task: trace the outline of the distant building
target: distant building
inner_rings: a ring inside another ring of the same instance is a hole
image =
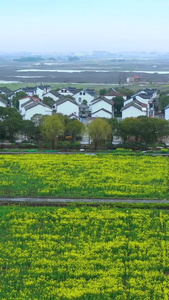
[[[132,83],[137,82],[141,81],[141,76],[139,75],[133,75],[135,76],[128,77],[127,80],[128,83],[131,83],[134,82]]]

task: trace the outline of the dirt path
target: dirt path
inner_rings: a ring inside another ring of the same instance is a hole
[[[103,203],[128,203],[126,204],[135,203],[142,203],[149,204],[153,203],[158,204],[165,204],[169,203],[169,200],[159,200],[151,199],[153,200],[138,199],[140,200],[134,199],[80,199],[60,198],[18,198],[2,198],[1,196],[0,201],[0,205],[17,204],[26,203],[41,205],[53,205],[61,203],[63,204],[70,203],[96,203],[94,204]]]

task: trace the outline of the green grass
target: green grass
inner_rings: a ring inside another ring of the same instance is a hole
[[[49,83],[43,83],[46,85],[51,85],[51,88],[54,89],[60,89],[60,88],[69,86],[76,87],[79,89],[87,88],[91,88],[96,90],[97,91],[104,88],[107,89],[114,87],[115,88],[120,86],[117,84],[97,84],[83,83],[79,84],[79,83],[72,84],[66,83],[67,84],[57,83],[53,83],[47,82]],[[137,84],[133,83],[135,84],[125,85],[124,84],[124,88],[126,88],[136,91],[142,88],[156,88],[162,91],[168,90],[169,89],[169,85],[167,84],[157,84],[159,83],[149,84],[150,83],[145,84],[139,83],[141,84]],[[41,85],[41,83],[35,83],[25,82],[23,83],[6,83],[4,84],[0,83],[0,87],[4,87],[5,86],[12,90],[13,91],[23,87],[29,86],[27,87]]]

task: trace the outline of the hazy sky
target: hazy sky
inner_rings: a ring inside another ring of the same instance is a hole
[[[0,51],[14,52],[18,51],[65,52],[73,51],[78,52],[98,50],[104,50],[113,52],[122,51],[160,51],[169,52],[169,0],[0,0]]]

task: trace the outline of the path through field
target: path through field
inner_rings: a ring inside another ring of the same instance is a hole
[[[11,204],[27,203],[34,204],[40,204],[49,205],[53,204],[54,205],[60,203],[102,203],[100,204],[107,203],[142,203],[149,204],[153,203],[158,204],[158,203],[162,204],[166,204],[169,203],[169,200],[159,200],[151,199],[153,200],[138,199],[140,200],[134,199],[84,199],[76,198],[78,199],[62,198],[0,198],[0,205]]]

